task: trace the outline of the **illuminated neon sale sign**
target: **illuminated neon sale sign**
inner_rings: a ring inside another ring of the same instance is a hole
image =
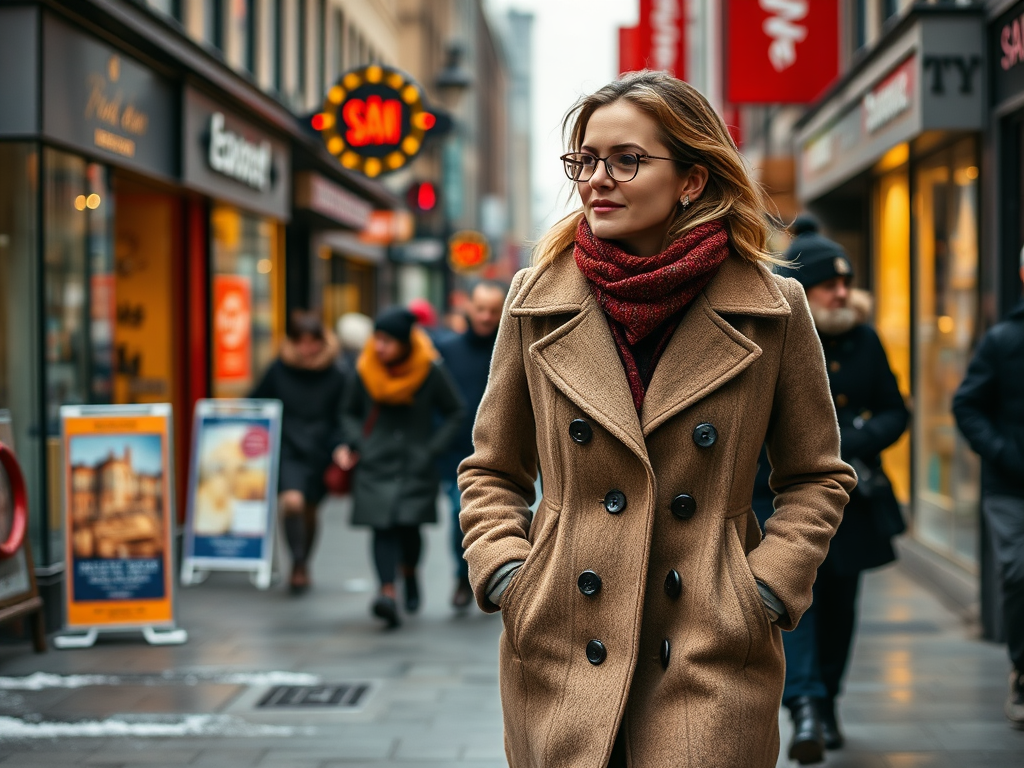
[[[343,167],[360,172],[371,178],[402,168],[420,152],[426,132],[435,126],[436,116],[425,108],[422,88],[404,73],[386,66],[372,65],[346,72],[328,92],[322,110],[313,117],[312,126],[321,133],[328,151],[337,158]]]

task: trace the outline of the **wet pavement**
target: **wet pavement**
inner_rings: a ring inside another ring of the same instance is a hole
[[[27,646],[0,645],[0,766],[98,766],[109,768],[180,766],[294,768],[421,767],[499,768],[504,766],[496,663],[500,618],[473,611],[456,617],[448,606],[452,581],[445,525],[431,528],[427,544],[424,609],[396,632],[383,632],[368,613],[371,585],[367,535],[344,524],[346,510],[337,502],[323,509],[325,531],[314,564],[314,590],[300,598],[290,598],[280,586],[260,593],[238,574],[214,574],[204,584],[179,591],[179,622],[191,635],[184,646],[150,647],[137,637],[103,638],[95,648],[33,655]],[[841,714],[849,744],[846,749],[828,755],[827,765],[863,768],[1019,768],[1024,765],[1024,732],[1011,729],[1001,714],[1008,669],[1003,648],[974,639],[976,633],[897,567],[867,576],[862,607],[862,624]],[[788,737],[788,718],[781,717],[783,745]]]

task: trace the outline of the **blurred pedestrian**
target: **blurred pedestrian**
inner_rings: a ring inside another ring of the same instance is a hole
[[[851,495],[842,522],[816,575],[813,603],[794,630],[782,635],[787,667],[782,704],[790,710],[794,727],[787,755],[802,765],[822,762],[825,749],[841,749],[844,740],[836,715],[836,699],[841,691],[856,627],[856,608],[861,572],[895,561],[891,538],[905,529],[897,500],[882,467],[880,454],[905,432],[909,416],[881,342],[868,323],[871,313],[871,296],[851,287],[853,268],[842,246],[819,234],[816,221],[804,215],[793,224],[795,236],[785,256],[790,266],[778,270],[802,283],[821,342],[840,431],[841,457],[857,471],[859,483]],[[760,458],[753,505],[759,520],[764,526],[774,513],[772,485],[778,489],[779,480],[770,481],[771,468],[765,450]]]
[[[1023,299],[1012,310],[1007,319],[988,330],[980,342],[963,381],[953,399],[953,411],[959,428],[982,460],[982,511],[991,537],[1002,588],[1002,611],[1012,669],[1005,709],[1006,716],[1018,727],[1024,726],[1024,303]],[[1024,254],[1021,250],[1020,277],[1024,282]]]
[[[770,274],[766,202],[720,118],[695,88],[662,72],[629,73],[580,101],[565,120],[571,151],[562,160],[583,207],[557,223],[536,247],[535,266],[516,275],[498,333],[490,379],[474,428],[474,452],[460,467],[466,552],[475,599],[484,611],[503,611],[500,679],[509,766],[775,766],[779,745],[778,714],[784,678],[780,629],[792,628],[811,601],[811,585],[856,479],[839,457],[839,439],[817,336],[799,283]],[[763,541],[750,506],[758,450],[769,442],[779,494],[777,511]],[[534,517],[529,512],[539,467],[544,493]]]
[[[445,325],[440,324],[437,311],[427,299],[417,298],[409,301],[408,308],[422,329],[436,346],[439,342],[449,338],[453,335],[452,331]]]
[[[334,452],[337,465],[352,472],[353,524],[373,528],[373,556],[381,589],[370,609],[391,628],[400,624],[395,583],[399,570],[403,578],[405,611],[412,614],[419,609],[421,597],[417,571],[422,549],[420,525],[436,522],[436,501],[439,489],[435,461],[457,432],[464,414],[461,398],[426,334],[416,324],[414,315],[405,308],[392,308],[379,313],[372,334],[357,363],[357,376],[347,395],[342,418],[343,444]],[[440,415],[439,425],[435,425],[435,413]]]
[[[457,483],[458,464],[473,452],[472,437],[473,422],[487,384],[488,375],[502,309],[507,293],[507,287],[493,281],[481,281],[474,286],[466,308],[467,328],[463,333],[438,342],[438,349],[464,400],[467,413],[459,432],[440,462],[442,489],[449,498],[452,514],[452,548],[455,559],[456,588],[452,598],[452,606],[458,609],[466,608],[473,598],[462,543],[463,536],[459,523],[461,496]]]
[[[295,309],[289,315],[284,339],[279,354],[250,395],[255,398],[279,399],[283,405],[278,491],[279,495],[278,507],[292,564],[289,586],[293,593],[301,593],[310,587],[309,562],[317,536],[318,524],[318,505],[327,493],[323,477],[339,437],[338,418],[346,386],[346,377],[338,362],[339,345],[336,338],[326,330],[317,312]]]

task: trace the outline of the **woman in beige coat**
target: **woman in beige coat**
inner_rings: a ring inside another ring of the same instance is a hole
[[[503,611],[500,681],[510,768],[676,768],[771,768],[780,748],[777,720],[783,684],[782,630],[791,629],[811,602],[811,586],[856,479],[839,457],[838,431],[820,347],[800,284],[769,273],[765,203],[720,119],[695,89],[664,74],[644,72],[626,76],[581,101],[566,120],[572,152],[562,158],[583,207],[557,225],[537,247],[536,266],[516,275],[501,323],[487,391],[474,430],[475,452],[460,467],[466,554],[476,598],[484,611]],[[750,506],[758,453],[768,443],[777,508],[763,538]],[[544,494],[535,516],[529,512],[539,470]]]

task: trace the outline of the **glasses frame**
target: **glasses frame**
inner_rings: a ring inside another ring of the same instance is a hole
[[[635,179],[638,173],[641,160],[652,159],[679,162],[674,158],[663,157],[635,152],[617,152],[605,157],[601,157],[587,152],[572,152],[561,155],[560,159],[563,163],[563,170],[571,181],[578,183],[588,183],[597,169],[597,163],[595,162],[592,173],[586,179],[573,177],[569,171],[568,164],[570,156],[586,155],[604,163],[607,176],[617,183],[627,183]],[[623,155],[631,155],[637,158],[637,163],[632,176],[628,179],[617,179],[613,174],[610,158]]]

